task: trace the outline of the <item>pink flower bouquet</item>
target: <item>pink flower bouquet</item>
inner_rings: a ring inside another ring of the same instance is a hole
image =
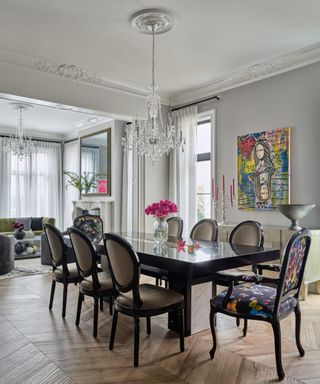
[[[158,202],[156,202],[149,205],[145,208],[145,214],[154,216],[155,217],[161,219],[165,219],[169,214],[173,213],[177,213],[178,211],[177,205],[169,200],[161,200]]]

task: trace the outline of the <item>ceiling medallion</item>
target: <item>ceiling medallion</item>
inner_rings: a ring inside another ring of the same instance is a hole
[[[161,156],[168,154],[172,150],[183,150],[185,142],[182,136],[182,132],[177,133],[172,121],[171,115],[169,113],[167,121],[163,123],[161,112],[161,99],[157,92],[158,88],[155,82],[155,35],[169,31],[174,25],[173,16],[167,11],[152,9],[148,9],[135,13],[130,19],[130,24],[141,32],[152,35],[152,78],[151,85],[148,86],[146,100],[147,118],[136,120],[132,123],[127,125],[125,129],[125,135],[122,139],[123,150],[126,151],[136,149],[139,156],[145,156],[151,159],[152,165],[157,164]]]
[[[100,84],[102,82],[102,78],[99,75],[95,74],[73,64],[56,63],[52,63],[44,61],[39,60],[34,63],[34,67],[41,71],[46,72],[57,75],[64,79],[76,81],[80,81],[92,83],[96,84]]]

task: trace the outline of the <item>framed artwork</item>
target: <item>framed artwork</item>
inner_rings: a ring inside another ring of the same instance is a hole
[[[240,136],[237,139],[238,182],[238,208],[242,210],[272,210],[276,209],[278,204],[285,204],[290,203],[290,128],[282,128]]]

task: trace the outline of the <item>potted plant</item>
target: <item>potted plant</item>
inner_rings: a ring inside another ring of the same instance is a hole
[[[18,240],[22,240],[25,236],[25,232],[23,231],[24,227],[24,224],[16,222],[16,223],[13,224],[14,233],[14,237]]]
[[[74,172],[66,171],[62,172],[67,176],[67,183],[66,188],[70,185],[77,189],[79,192],[80,197],[82,193],[89,193],[91,189],[96,188],[97,188],[98,182],[100,177],[102,176],[106,176],[105,174],[95,173],[84,172],[80,175]]]

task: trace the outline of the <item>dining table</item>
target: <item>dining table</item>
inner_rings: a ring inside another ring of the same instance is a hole
[[[119,232],[118,234],[125,238],[137,252],[142,271],[146,266],[164,271],[170,288],[184,295],[185,307],[185,335],[187,336],[205,329],[209,328],[209,322],[210,300],[215,293],[215,287],[214,276],[216,272],[280,259],[280,253],[279,249],[236,244],[218,241],[214,242],[202,241],[197,241],[200,247],[189,254],[185,249],[179,251],[177,241],[169,237],[167,243],[160,245],[156,245],[152,234],[136,232]],[[178,333],[178,321],[175,313],[169,313],[168,320],[168,328]],[[98,244],[97,249],[101,257],[102,269],[107,268],[108,264],[104,246]],[[71,247],[70,240],[65,239],[67,246]],[[186,240],[187,244],[193,241]]]

